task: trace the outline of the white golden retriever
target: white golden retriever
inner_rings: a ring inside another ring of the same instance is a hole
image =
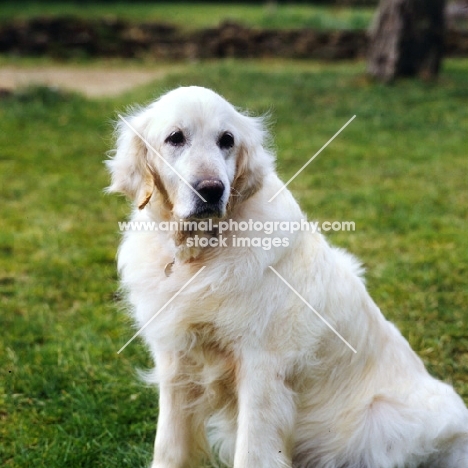
[[[275,173],[273,156],[265,147],[266,132],[261,119],[244,115],[214,92],[200,87],[183,87],[171,91],[152,104],[128,117],[128,123],[119,123],[116,153],[107,163],[113,179],[108,191],[125,193],[135,204],[132,220],[159,223],[213,219],[213,225],[204,227],[201,223],[189,230],[126,231],[118,255],[118,267],[138,328],[147,325],[141,332],[155,359],[154,379],[159,386],[159,415],[152,468],[176,468],[199,467],[216,452],[224,464],[238,468],[296,467],[301,468],[468,468],[468,411],[451,386],[433,379],[397,329],[385,319],[365,289],[359,264],[351,255],[330,246],[319,233],[277,230],[268,237],[263,231],[223,232],[224,242],[216,226],[220,221],[297,222],[306,219],[288,189],[271,198],[284,186]],[[257,238],[278,237],[282,241],[268,248],[253,241]],[[234,242],[239,235],[252,241],[242,248]],[[357,351],[353,353],[337,332]]]

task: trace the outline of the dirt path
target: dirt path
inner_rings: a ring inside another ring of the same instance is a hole
[[[49,66],[21,67],[13,65],[0,66],[0,88],[9,89],[30,85],[40,85],[55,86],[80,92],[89,97],[100,97],[117,95],[133,88],[164,77],[167,73],[177,68],[168,66],[162,69],[158,66],[154,71],[147,69],[143,70],[104,68],[93,67],[88,69],[82,67],[64,66]]]

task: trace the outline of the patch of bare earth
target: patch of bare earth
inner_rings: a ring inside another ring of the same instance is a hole
[[[164,77],[169,70],[159,70],[104,69],[93,68],[88,69],[66,66],[50,66],[32,67],[4,66],[0,69],[0,88],[9,90],[30,85],[44,85],[62,88],[80,92],[89,97],[96,97],[115,96],[136,87]]]

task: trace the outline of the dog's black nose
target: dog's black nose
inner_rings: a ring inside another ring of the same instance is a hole
[[[217,179],[208,179],[200,181],[196,184],[195,189],[208,203],[218,203],[222,197],[224,192],[224,185],[221,180]]]

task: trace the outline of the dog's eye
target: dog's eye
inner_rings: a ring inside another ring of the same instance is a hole
[[[218,141],[218,146],[222,149],[229,149],[233,147],[234,145],[234,138],[232,134],[228,132],[224,132],[221,136]]]
[[[172,133],[166,138],[165,142],[170,144],[173,146],[180,146],[184,144],[185,142],[185,137],[182,131],[179,130]]]

